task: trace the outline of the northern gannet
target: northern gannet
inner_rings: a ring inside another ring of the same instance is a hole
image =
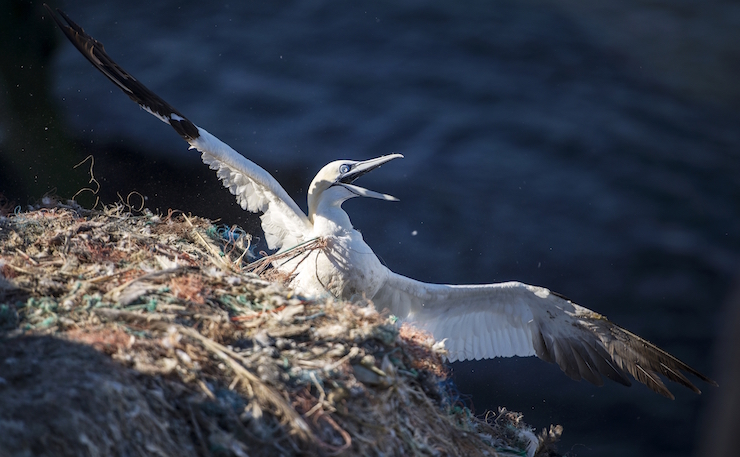
[[[269,248],[283,251],[318,237],[324,241],[323,248],[307,251],[288,261],[274,263],[275,268],[290,274],[289,286],[304,295],[315,296],[328,293],[340,299],[369,298],[378,310],[387,310],[402,320],[430,332],[437,341],[443,341],[449,361],[536,355],[543,360],[556,363],[573,380],[585,379],[596,385],[603,385],[602,375],[625,386],[631,384],[625,372],[661,395],[674,398],[661,379],[661,375],[696,392],[701,392],[682,372],[687,372],[710,384],[715,382],[651,343],[609,321],[605,317],[545,288],[512,281],[485,285],[444,285],[423,283],[394,273],[382,264],[351,223],[341,204],[350,198],[365,197],[394,201],[394,197],[369,190],[353,184],[357,178],[402,155],[392,154],[364,161],[338,160],[323,167],[312,181],[308,191],[308,215],[304,213],[275,179],[266,171],[205,130],[197,126],[115,63],[107,54],[102,44],[87,34],[61,10],[57,10],[66,24],[45,4],[54,20],[69,39],[90,62],[142,108],[169,125],[200,154],[203,162],[211,167],[245,210],[261,213],[261,223]]]

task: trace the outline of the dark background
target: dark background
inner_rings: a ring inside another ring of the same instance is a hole
[[[306,185],[325,163],[338,158],[365,159],[398,151],[406,156],[365,177],[360,185],[401,198],[400,204],[357,199],[344,204],[355,225],[390,269],[420,280],[450,283],[482,283],[512,280],[547,286],[650,340],[712,377],[722,377],[717,339],[740,258],[740,5],[736,2],[704,1],[371,1],[76,1],[58,5],[102,43],[117,62],[191,119],[272,173],[304,209]],[[87,167],[72,168],[88,154],[93,154],[103,202],[110,203],[136,190],[151,209],[177,208],[260,233],[257,217],[240,210],[212,173],[171,129],[141,110],[96,70],[55,29],[38,1],[2,0],[0,4],[0,190],[10,206],[31,204],[50,191],[67,198],[88,184]],[[581,456],[676,456],[703,455],[702,430],[716,428],[709,404],[724,402],[723,389],[702,385],[702,397],[674,386],[675,402],[665,399],[638,385],[628,389],[612,383],[600,388],[570,380],[555,367],[531,358],[452,364],[457,385],[478,413],[501,406],[524,412],[526,421],[540,429],[554,422],[565,426],[561,452]]]

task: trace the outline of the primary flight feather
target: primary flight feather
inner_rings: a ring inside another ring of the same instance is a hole
[[[169,125],[201,155],[203,162],[213,169],[243,209],[261,214],[261,223],[269,248],[285,250],[315,238],[323,239],[322,248],[304,252],[286,261],[274,263],[276,268],[290,275],[289,285],[301,294],[315,296],[329,294],[342,299],[369,297],[379,310],[387,309],[402,320],[430,332],[437,341],[444,341],[450,361],[536,355],[545,361],[557,363],[570,378],[603,385],[603,376],[625,385],[631,384],[627,374],[662,395],[673,398],[659,375],[699,393],[699,389],[685,376],[684,371],[712,385],[716,383],[660,348],[609,321],[604,317],[544,288],[515,282],[480,285],[443,285],[423,283],[394,273],[383,265],[353,226],[341,205],[348,199],[360,196],[393,201],[394,197],[369,190],[353,184],[357,178],[402,155],[392,154],[364,161],[338,160],[323,167],[310,184],[308,192],[308,215],[304,213],[275,179],[266,171],[205,130],[197,126],[115,63],[107,54],[103,46],[58,9],[63,21],[46,5],[50,14],[67,37],[90,62],[141,107]]]

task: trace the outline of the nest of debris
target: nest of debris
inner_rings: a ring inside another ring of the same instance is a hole
[[[537,437],[518,415],[503,410],[480,419],[451,397],[446,387],[446,367],[428,335],[398,325],[367,303],[346,303],[331,298],[316,300],[298,296],[281,284],[269,280],[269,260],[251,261],[250,237],[239,229],[220,227],[205,219],[178,214],[156,215],[146,211],[134,214],[121,205],[98,211],[83,210],[73,202],[52,204],[0,217],[0,430],[2,455],[272,456],[279,455],[496,455],[503,452],[529,456],[539,444],[539,455],[546,455],[561,429],[553,428]],[[321,249],[319,241],[302,249]]]

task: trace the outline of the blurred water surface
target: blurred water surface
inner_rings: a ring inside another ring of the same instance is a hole
[[[400,197],[400,204],[355,199],[344,206],[370,245],[392,270],[420,280],[451,283],[483,283],[515,279],[552,288],[649,339],[711,376],[714,372],[709,356],[723,300],[740,260],[740,116],[734,99],[702,90],[695,74],[661,63],[660,71],[641,71],[640,59],[649,60],[650,43],[620,42],[630,31],[599,34],[601,20],[575,4],[520,1],[421,2],[263,1],[237,2],[75,0],[65,11],[101,42],[116,61],[195,122],[274,174],[305,209],[305,188],[321,165],[338,158],[363,159],[398,151],[406,156],[363,178],[362,185]],[[640,387],[592,386],[571,381],[555,367],[529,358],[453,364],[460,391],[470,396],[477,412],[502,406],[525,412],[526,421],[540,428],[556,422],[566,426],[561,451],[580,456],[686,456],[695,451],[699,413],[707,397],[673,388],[678,400],[671,402]],[[204,167],[169,128],[142,112],[85,61],[71,45],[63,45],[54,64],[54,90],[73,136],[97,143],[115,142],[159,162],[176,161],[183,166]],[[234,207],[229,213],[208,214],[212,206],[183,182],[181,188],[166,190],[190,197],[187,210],[257,230],[257,219]],[[149,205],[167,210],[168,202],[153,170],[151,182],[138,190],[149,197]],[[656,4],[628,2],[621,17],[651,13]],[[688,2],[680,12],[661,11],[666,18],[692,9]],[[724,43],[722,36],[711,36],[707,43]],[[705,33],[726,33],[703,25]],[[722,392],[700,385],[710,395]]]

